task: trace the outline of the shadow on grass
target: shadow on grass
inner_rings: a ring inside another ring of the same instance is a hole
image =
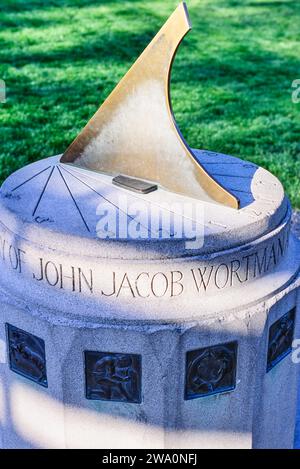
[[[92,9],[93,15],[89,18],[84,18],[90,27],[95,20],[99,20],[99,25],[103,19],[103,11],[102,7],[108,7],[110,12],[120,21],[121,18],[130,24],[135,20],[137,21],[143,14],[148,13],[148,9],[143,5],[135,5],[140,0],[132,0],[129,8],[127,2],[123,3],[116,0],[82,1],[67,2],[65,1],[57,2],[53,1],[46,4],[41,4],[41,1],[25,3],[24,0],[19,0],[19,3],[15,3],[6,5],[1,9],[0,28],[5,28],[16,29],[20,31],[26,28],[32,28],[34,32],[37,30],[42,30],[51,27],[64,26],[68,27],[73,20],[78,22],[78,15],[84,11],[87,13]],[[148,20],[153,21],[162,22],[160,15],[156,14],[151,11],[151,18],[148,14]],[[96,30],[96,34],[100,34],[101,30]],[[107,8],[104,10],[107,14]],[[24,3],[24,8],[21,7]],[[138,25],[139,30],[141,25]]]
[[[279,1],[274,1],[266,2],[262,1],[254,2],[248,2],[250,3],[245,2],[246,4],[246,6],[270,8],[276,8],[281,7],[285,8],[294,9],[295,3],[297,3],[293,0],[287,0],[283,1],[277,0]]]
[[[4,4],[0,6],[3,13],[11,13],[28,11],[37,10],[46,10],[52,8],[76,8],[93,7],[106,5],[110,5],[116,3],[120,3],[119,0],[47,0],[46,4],[41,2],[41,0],[33,0],[25,2],[22,0],[5,0]],[[130,3],[140,2],[140,0],[130,0]]]
[[[280,7],[294,9],[296,2],[293,0],[286,0],[282,1],[280,0],[276,1],[276,0],[268,2],[269,1],[261,1],[259,0],[256,2],[244,0],[230,0],[226,3],[231,7],[253,7],[258,8],[256,7],[265,8],[278,8]]]
[[[42,51],[32,52],[27,49],[22,49],[12,54],[9,50],[12,44],[8,41],[2,41],[4,49],[1,54],[1,62],[20,67],[31,63],[55,65],[59,61],[61,66],[76,64],[77,61],[89,60],[94,59],[99,65],[102,61],[119,64],[127,60],[134,61],[139,55],[153,37],[153,30],[145,30],[141,33],[134,33],[123,31],[115,31],[108,34],[105,32],[99,32],[98,36],[85,39],[82,38],[81,42],[71,47],[65,46],[60,46],[58,50],[54,48],[47,51]]]

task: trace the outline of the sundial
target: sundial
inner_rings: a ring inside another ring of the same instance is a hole
[[[299,329],[300,244],[290,232],[291,207],[280,181],[266,170],[250,162],[228,155],[190,148],[176,125],[170,101],[170,74],[175,52],[184,36],[191,28],[186,7],[182,2],[173,14],[64,154],[43,158],[18,170],[7,178],[0,190],[0,347],[1,354],[0,387],[5,418],[0,426],[0,443],[8,447],[103,448],[233,448],[292,447],[294,438],[298,370],[291,359],[293,341]],[[187,223],[193,227],[192,233],[182,230]]]
[[[26,222],[68,234],[74,233],[91,238],[118,240],[131,239],[121,225],[130,224],[136,232],[143,231],[142,239],[137,236],[135,240],[187,240],[186,234],[177,228],[191,220],[195,225],[195,233],[204,240],[201,252],[239,244],[259,236],[262,230],[275,226],[286,213],[287,203],[282,186],[274,176],[254,164],[228,155],[190,148],[181,134],[172,111],[170,96],[170,80],[171,68],[177,48],[191,27],[186,5],[181,3],[88,123],[63,154],[41,160],[18,171],[4,183],[5,203],[19,213]],[[145,213],[150,211],[158,218],[170,217],[169,227],[149,226]],[[108,229],[99,228],[100,214],[107,211],[117,218],[118,224],[113,220]],[[137,218],[129,210],[137,203],[143,203],[143,220]],[[188,203],[192,209],[192,214],[183,214],[182,208]],[[122,197],[126,197],[127,207],[122,204]]]
[[[170,82],[171,68],[177,48],[184,37],[192,28],[185,3],[181,3],[82,131],[62,156],[61,163],[68,163],[91,170],[114,175],[114,182],[124,187],[144,193],[155,189],[157,184],[168,190],[202,200],[211,200],[235,208],[239,206],[238,198],[218,182],[208,170],[197,160],[196,156],[183,137],[176,123],[170,100]]]

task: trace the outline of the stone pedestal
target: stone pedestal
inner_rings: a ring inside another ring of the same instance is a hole
[[[292,341],[299,336],[299,243],[290,233],[291,208],[278,180],[265,170],[232,157],[205,152],[195,152],[204,167],[208,165],[217,180],[232,190],[242,201],[238,211],[218,205],[198,202],[163,190],[140,196],[112,185],[110,177],[59,164],[58,157],[48,158],[16,172],[2,185],[0,213],[1,268],[0,273],[0,445],[6,448],[289,448],[293,446],[297,387],[297,367],[292,360]],[[151,226],[145,239],[123,239],[113,228],[130,225],[131,232],[147,229],[146,206],[156,213],[173,213],[169,227]],[[195,221],[198,241],[194,243],[178,230],[185,219]],[[139,222],[123,208],[124,196],[127,202],[140,204]],[[180,215],[177,208],[185,204],[189,207],[196,203],[195,216]],[[102,223],[110,208],[108,223]],[[108,239],[102,239],[109,224]],[[112,222],[117,213],[117,224]]]

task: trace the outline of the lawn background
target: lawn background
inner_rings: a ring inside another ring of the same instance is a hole
[[[300,0],[187,0],[193,28],[179,49],[173,68],[171,93],[173,108],[181,131],[191,146],[232,154],[262,165],[277,175],[283,183],[295,207],[300,207],[300,104],[291,103],[292,81],[300,77]],[[7,102],[0,105],[0,181],[28,162],[63,152],[149,42],[179,2],[171,0],[144,1],[84,0],[0,0],[0,78],[5,80],[7,88]]]

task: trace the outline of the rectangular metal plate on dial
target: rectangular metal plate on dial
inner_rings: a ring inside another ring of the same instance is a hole
[[[143,180],[133,178],[121,175],[118,175],[112,179],[113,184],[126,189],[129,190],[143,194],[147,194],[154,191],[158,188],[156,184],[154,184],[147,182]]]

